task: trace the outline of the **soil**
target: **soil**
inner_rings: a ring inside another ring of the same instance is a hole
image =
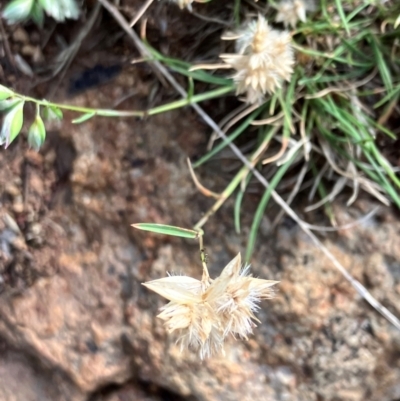
[[[142,282],[165,276],[167,271],[180,272],[199,278],[201,273],[197,242],[134,231],[129,225],[141,221],[192,227],[213,202],[199,194],[191,181],[185,158],[195,159],[204,153],[210,132],[190,108],[143,119],[116,119],[94,118],[80,125],[71,124],[74,114],[65,112],[63,122],[49,127],[44,147],[38,153],[29,149],[23,134],[6,150],[0,151],[0,401],[159,401],[163,400],[212,401],[260,400],[273,401],[395,401],[400,399],[400,335],[387,321],[370,308],[292,221],[286,218],[272,231],[273,212],[265,215],[252,266],[253,273],[261,278],[280,280],[278,297],[262,304],[255,334],[247,341],[228,340],[224,354],[204,361],[188,351],[181,352],[156,316],[165,301],[142,286]],[[103,25],[98,25],[60,82],[53,99],[83,106],[142,109],[174,97],[172,89],[161,87],[150,68],[125,62],[139,55],[106,14]],[[393,313],[400,316],[400,220],[397,210],[382,207],[374,216],[351,229],[320,237],[341,263]],[[212,277],[218,274],[226,263],[244,249],[257,197],[248,195],[242,211],[243,233],[235,234],[230,201],[205,225],[205,240]],[[34,70],[56,52],[55,35],[66,35],[67,26],[59,26],[37,62],[23,46],[32,46],[31,54],[39,53],[36,27],[6,27],[12,55],[23,53]],[[346,198],[338,198],[333,205],[338,225],[355,221],[376,206],[373,200],[361,196],[351,209],[346,207]],[[3,55],[1,81],[22,92],[32,83]],[[228,181],[228,173],[213,163],[198,172],[206,186],[218,192]],[[57,77],[30,90],[38,96],[44,96],[58,84]],[[165,21],[175,21],[180,12],[160,5],[157,10]],[[318,225],[328,224],[322,214],[307,217]],[[161,33],[156,44],[165,51],[168,41]],[[223,106],[216,102],[204,106],[218,114]],[[132,2],[129,12],[137,11],[139,2]],[[182,27],[175,25],[170,36]],[[78,23],[67,25],[78,30]]]

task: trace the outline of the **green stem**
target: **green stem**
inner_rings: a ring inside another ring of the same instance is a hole
[[[82,113],[93,113],[94,115],[108,117],[144,117],[158,114],[180,108],[192,104],[197,103],[224,95],[234,90],[234,86],[227,86],[211,91],[199,94],[186,99],[181,99],[165,105],[155,107],[146,111],[121,111],[109,109],[99,109],[55,103],[50,102],[46,100],[38,100],[34,98],[16,93],[13,95],[27,102],[32,102],[38,105],[46,107],[52,106],[61,109]]]
[[[153,115],[161,113],[186,106],[191,104],[196,103],[218,97],[228,93],[234,91],[234,86],[226,86],[221,88],[220,88],[213,91],[202,93],[198,95],[194,95],[188,99],[183,99],[164,105],[156,107],[145,112],[145,115]]]

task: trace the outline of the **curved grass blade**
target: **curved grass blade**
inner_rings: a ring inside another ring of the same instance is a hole
[[[345,29],[348,36],[350,36],[350,31],[348,23],[344,10],[342,6],[342,0],[335,0],[336,5],[338,13]]]
[[[205,155],[196,162],[192,164],[193,168],[196,168],[203,164],[211,158],[225,147],[240,135],[251,123],[266,107],[261,106],[256,110],[246,119],[242,123],[239,127],[228,136],[228,140],[221,142]]]
[[[236,197],[234,208],[234,220],[235,230],[237,234],[240,234],[241,228],[240,219],[241,207],[246,188],[252,176],[252,172],[249,172],[245,180],[244,184],[242,188],[239,188],[239,190]]]
[[[215,84],[224,86],[228,86],[232,85],[232,80],[227,78],[217,77],[206,72],[202,70],[190,71],[189,70],[192,66],[192,65],[181,60],[180,60],[165,56],[149,45],[150,44],[146,42],[144,43],[155,59],[165,64],[173,70],[181,74],[192,78],[196,80],[212,84]]]
[[[247,246],[245,259],[247,264],[250,260],[255,246],[258,230],[267,205],[271,197],[272,193],[283,177],[284,175],[292,164],[297,154],[297,151],[287,162],[280,167],[270,182],[269,186],[265,191],[260,201],[255,214],[251,228]]]
[[[131,226],[138,229],[155,233],[167,235],[180,237],[187,238],[196,239],[203,235],[203,231],[199,230],[195,231],[195,230],[181,228],[179,227],[161,224],[149,223],[139,223],[133,224]]]
[[[84,122],[90,119],[96,115],[96,112],[89,112],[91,113],[86,113],[77,118],[76,118],[73,120],[72,121],[73,124],[79,124]]]
[[[380,45],[375,35],[371,34],[369,38],[370,43],[375,56],[375,60],[381,76],[383,82],[387,91],[391,93],[393,89],[393,83],[391,75],[390,70],[386,62]]]
[[[234,220],[235,230],[239,235],[241,230],[240,219],[241,207],[246,188],[251,179],[253,175],[251,171],[249,171],[246,177],[244,182],[240,188],[238,193],[236,197],[234,208]],[[264,136],[261,139],[260,147],[263,147],[263,144],[269,143],[273,136],[275,135],[276,131],[273,127],[266,127],[268,128],[260,135]],[[255,153],[259,152],[256,149]]]

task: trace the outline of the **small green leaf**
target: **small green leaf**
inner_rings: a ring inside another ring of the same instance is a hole
[[[61,1],[57,0],[39,0],[40,5],[44,8],[47,14],[52,17],[56,20],[62,22],[67,18],[72,19],[76,19],[79,17],[80,11],[78,6],[75,0],[65,0]]]
[[[10,97],[14,95],[14,92],[12,91],[8,88],[4,86],[0,85],[0,101],[2,101],[9,98]]]
[[[9,110],[22,100],[19,99],[17,98],[7,98],[9,99],[1,100],[0,103],[0,111],[5,111],[5,112]]]
[[[400,24],[400,13],[396,20],[394,24],[394,28],[397,29],[397,28]]]
[[[14,0],[7,5],[4,10],[2,14],[3,18],[5,18],[9,24],[17,23],[26,19],[30,15],[33,5],[34,0]]]
[[[186,238],[190,238],[195,239],[203,235],[203,230],[198,231],[172,226],[160,224],[146,223],[139,223],[137,224],[132,224],[133,227],[141,230],[153,232],[155,233],[181,237]]]
[[[43,110],[43,116],[45,120],[50,121],[58,120],[58,121],[62,120],[63,116],[62,110],[57,107],[53,106],[46,106]]]
[[[31,147],[37,151],[38,151],[43,144],[46,136],[46,131],[45,126],[41,117],[39,113],[37,113],[36,117],[29,130],[28,135],[28,142]]]
[[[86,113],[77,118],[73,120],[72,119],[72,123],[77,124],[84,122],[90,119],[96,115],[96,112],[89,112],[91,113]]]
[[[2,129],[0,133],[0,145],[5,144],[6,149],[20,132],[23,124],[23,113],[24,101],[20,101],[10,109],[4,118],[3,125]]]
[[[34,22],[41,28],[43,27],[44,19],[44,11],[41,5],[36,1],[35,1],[32,8],[31,13],[31,17]]]

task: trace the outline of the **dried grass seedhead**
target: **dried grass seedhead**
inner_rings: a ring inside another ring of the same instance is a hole
[[[168,332],[178,332],[178,341],[181,345],[181,349],[190,348],[198,351],[201,358],[207,357],[222,350],[225,338],[229,335],[247,339],[257,320],[254,314],[259,308],[259,302],[263,299],[273,298],[274,292],[271,287],[275,285],[276,281],[257,279],[249,275],[249,266],[241,270],[241,258],[239,253],[224,269],[218,279],[202,281],[187,276],[171,276],[143,284],[147,287],[170,301],[162,310],[158,317],[164,320]]]
[[[299,21],[306,22],[306,11],[312,11],[315,9],[315,5],[312,1],[302,0],[282,0],[276,7],[278,12],[275,21],[278,22],[282,22],[287,29],[290,25],[294,29]]]
[[[201,3],[203,3],[207,1],[205,0],[171,0],[173,1],[182,9],[186,7],[187,8],[191,11],[192,9],[192,3],[196,2]]]
[[[191,4],[193,3],[193,0],[173,0],[179,7],[180,8],[182,9],[186,7],[191,8]]]
[[[273,93],[280,87],[283,81],[289,81],[293,71],[294,58],[291,43],[291,37],[289,33],[271,29],[263,16],[259,15],[258,20],[252,21],[242,28],[235,32],[229,32],[222,37],[226,40],[236,40],[236,54],[223,54],[220,56],[224,62],[236,71],[233,78],[237,86],[237,94],[241,94],[245,93],[247,102],[253,104],[262,102],[266,93]]]

